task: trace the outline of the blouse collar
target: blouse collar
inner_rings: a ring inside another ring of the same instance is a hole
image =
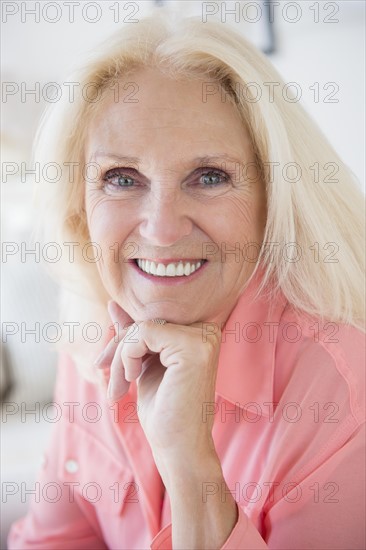
[[[263,294],[255,300],[254,295],[260,281],[262,272],[258,270],[251,278],[227,320],[221,334],[221,345],[217,375],[216,393],[225,399],[242,408],[247,408],[254,411],[260,407],[261,414],[269,415],[269,406],[262,403],[273,403],[273,389],[276,345],[279,322],[288,302],[280,290],[276,297],[270,301]]]

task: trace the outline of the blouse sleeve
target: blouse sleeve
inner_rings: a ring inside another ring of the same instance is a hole
[[[297,550],[303,549],[305,539],[307,548],[332,550],[336,549],[343,550],[349,549],[356,550],[361,550],[365,548],[365,531],[364,526],[365,512],[365,424],[363,424],[347,442],[344,446],[305,479],[295,489],[295,493],[289,498],[283,498],[271,509],[266,518],[267,541],[269,548],[284,550],[288,549]]]
[[[227,540],[220,550],[260,550],[269,548],[259,533],[242,508],[238,506],[238,519],[236,524],[228,539]],[[172,524],[169,524],[154,538],[150,546],[151,550],[172,550]]]
[[[107,548],[98,527],[98,523],[92,516],[92,512],[85,513],[87,509],[72,483],[66,483],[59,477],[59,457],[62,453],[63,437],[62,422],[55,422],[42,468],[37,478],[37,482],[40,488],[39,497],[34,497],[27,515],[14,523],[11,528],[8,538],[8,550],[22,549],[43,550],[67,550],[96,549],[101,550]],[[63,403],[59,392],[60,386],[60,375],[58,378],[54,401]],[[63,360],[62,354],[59,363],[59,373]]]
[[[238,521],[221,550],[260,550],[268,548],[275,550],[303,550],[305,540],[307,549],[326,550],[363,550],[365,546],[364,520],[366,511],[364,498],[365,476],[365,426],[364,424],[342,448],[293,489],[292,494],[288,493],[271,508],[264,521],[266,532],[266,542],[262,537],[242,508],[238,506]],[[151,544],[151,550],[167,550],[172,548],[171,523],[155,537]]]
[[[49,550],[107,549],[96,530],[96,524],[92,525],[79,506],[77,493],[73,491],[72,483],[68,487],[57,477],[57,455],[59,448],[59,439],[57,428],[53,434],[49,450],[46,454],[46,461],[37,479],[40,489],[40,501],[31,503],[30,509],[27,515],[13,524],[8,537],[8,550],[22,549]]]

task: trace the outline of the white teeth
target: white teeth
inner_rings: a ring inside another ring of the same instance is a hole
[[[168,266],[166,266],[166,276],[175,276],[176,272],[176,270],[174,264],[168,264]]]
[[[151,261],[149,267],[149,272],[154,275],[158,274],[157,273],[157,267],[155,263]]]
[[[145,272],[153,275],[162,277],[166,276],[171,277],[184,276],[182,275],[188,276],[201,267],[204,262],[203,260],[196,262],[185,262],[181,261],[177,263],[172,263],[165,265],[161,263],[157,264],[153,261],[141,259],[137,259],[137,264],[141,270]]]
[[[177,267],[175,268],[175,272],[176,276],[183,276],[184,274],[184,270],[183,263],[179,263]]]

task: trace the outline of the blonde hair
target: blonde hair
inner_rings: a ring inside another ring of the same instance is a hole
[[[103,327],[110,322],[106,310],[107,296],[94,261],[85,260],[84,248],[90,241],[84,204],[84,140],[89,121],[98,108],[98,101],[85,101],[82,91],[92,82],[96,93],[105,91],[112,82],[144,66],[155,67],[172,78],[210,80],[218,83],[235,104],[250,133],[256,157],[261,168],[267,201],[267,220],[262,248],[256,266],[262,266],[264,275],[257,295],[270,287],[271,297],[280,290],[294,308],[319,318],[352,325],[364,331],[364,198],[360,185],[351,171],[342,161],[317,126],[298,102],[280,93],[263,93],[258,101],[254,92],[268,90],[268,83],[277,82],[281,91],[285,83],[266,57],[238,33],[217,21],[202,23],[199,18],[193,17],[171,20],[162,11],[131,25],[126,25],[98,48],[97,52],[69,81],[78,82],[73,103],[63,98],[49,109],[42,120],[36,140],[35,157],[41,164],[56,162],[62,167],[62,177],[55,183],[39,183],[35,198],[38,210],[42,212],[43,237],[64,247],[64,243],[77,242],[74,262],[69,262],[70,245],[67,245],[67,261],[56,264],[55,274],[63,285],[61,318],[100,320]],[[63,343],[78,362],[90,366],[90,362],[77,341]],[[333,168],[337,169],[336,181],[325,178]],[[69,177],[72,165],[64,163],[73,163],[73,178]],[[314,177],[319,168],[320,178]]]

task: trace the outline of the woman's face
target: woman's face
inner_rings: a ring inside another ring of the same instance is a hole
[[[175,81],[152,69],[144,69],[119,82],[119,99],[115,87],[109,91],[88,129],[85,161],[99,164],[100,178],[90,178],[85,184],[85,202],[91,241],[98,245],[100,258],[97,264],[104,285],[108,293],[135,321],[160,318],[179,324],[189,324],[199,321],[224,322],[233,308],[254,268],[265,225],[265,195],[262,182],[257,175],[251,141],[234,107],[211,81]]]

